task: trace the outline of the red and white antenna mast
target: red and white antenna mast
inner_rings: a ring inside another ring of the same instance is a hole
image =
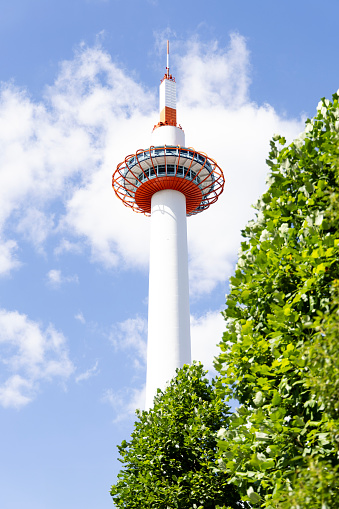
[[[167,72],[167,77],[169,77],[169,40],[167,40],[167,68],[166,66]]]
[[[169,71],[169,41],[167,41],[167,62],[166,73],[160,83],[160,121],[153,129],[151,146],[126,157],[118,166],[113,175],[112,185],[116,195],[126,206],[151,217],[151,233],[149,289],[146,398],[146,408],[151,407],[158,388],[164,389],[167,383],[175,374],[176,369],[191,362],[187,237],[186,217],[200,213],[216,202],[224,187],[224,179],[223,172],[215,161],[202,152],[185,147],[185,133],[176,123],[176,83]]]

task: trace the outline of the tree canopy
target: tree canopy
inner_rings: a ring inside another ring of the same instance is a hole
[[[220,427],[228,428],[229,408],[217,393],[214,382],[209,383],[200,364],[194,364],[177,371],[177,375],[164,392],[159,391],[154,401],[154,406],[148,411],[138,412],[138,418],[129,442],[125,441],[118,447],[123,468],[119,474],[117,483],[112,486],[111,494],[117,508],[196,509],[212,509],[225,505],[228,509],[244,507],[234,487],[228,483],[228,473],[214,470],[217,441],[216,434]]]
[[[256,205],[256,218],[245,227],[235,275],[230,279],[230,289],[224,314],[227,324],[216,366],[223,378],[222,389],[227,397],[237,399],[241,405],[228,427],[219,431],[219,468],[231,476],[230,481],[237,485],[243,499],[255,506],[270,508],[339,508],[338,481],[338,394],[339,376],[337,335],[339,328],[338,302],[339,250],[339,113],[338,94],[334,94],[332,102],[324,99],[319,103],[316,117],[306,121],[305,131],[288,147],[283,136],[275,136],[271,142],[271,149],[267,163],[270,168],[268,188]]]

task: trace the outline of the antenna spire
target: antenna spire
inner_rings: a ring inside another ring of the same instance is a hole
[[[167,68],[166,66],[167,73],[167,77],[169,77],[169,40],[167,40]]]

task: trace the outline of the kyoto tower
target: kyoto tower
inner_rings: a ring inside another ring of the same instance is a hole
[[[135,154],[126,156],[125,160],[118,165],[112,179],[112,185],[116,195],[125,205],[135,211],[151,217],[151,226],[149,282],[148,325],[146,394],[146,409],[150,408],[158,388],[163,390],[168,382],[175,374],[175,370],[191,362],[190,320],[186,216],[195,215],[207,209],[212,203],[216,202],[224,187],[224,177],[221,169],[216,162],[205,154],[185,145],[185,134],[181,127],[177,125],[176,104],[176,82],[169,69],[169,43],[167,40],[167,63],[166,72],[160,84],[160,121],[153,129],[150,148],[137,150]]]

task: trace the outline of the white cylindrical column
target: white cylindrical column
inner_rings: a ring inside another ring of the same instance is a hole
[[[157,146],[169,145],[185,147],[185,134],[183,130],[175,126],[165,125],[167,126],[162,126],[154,129],[152,133],[151,142],[152,140],[152,145]]]
[[[190,326],[187,239],[186,212],[186,197],[176,190],[166,189],[153,194],[151,205],[151,233],[150,256],[149,291],[148,332],[147,356],[146,409],[151,408],[157,388],[164,389],[167,382],[173,378],[176,369],[191,361]]]

